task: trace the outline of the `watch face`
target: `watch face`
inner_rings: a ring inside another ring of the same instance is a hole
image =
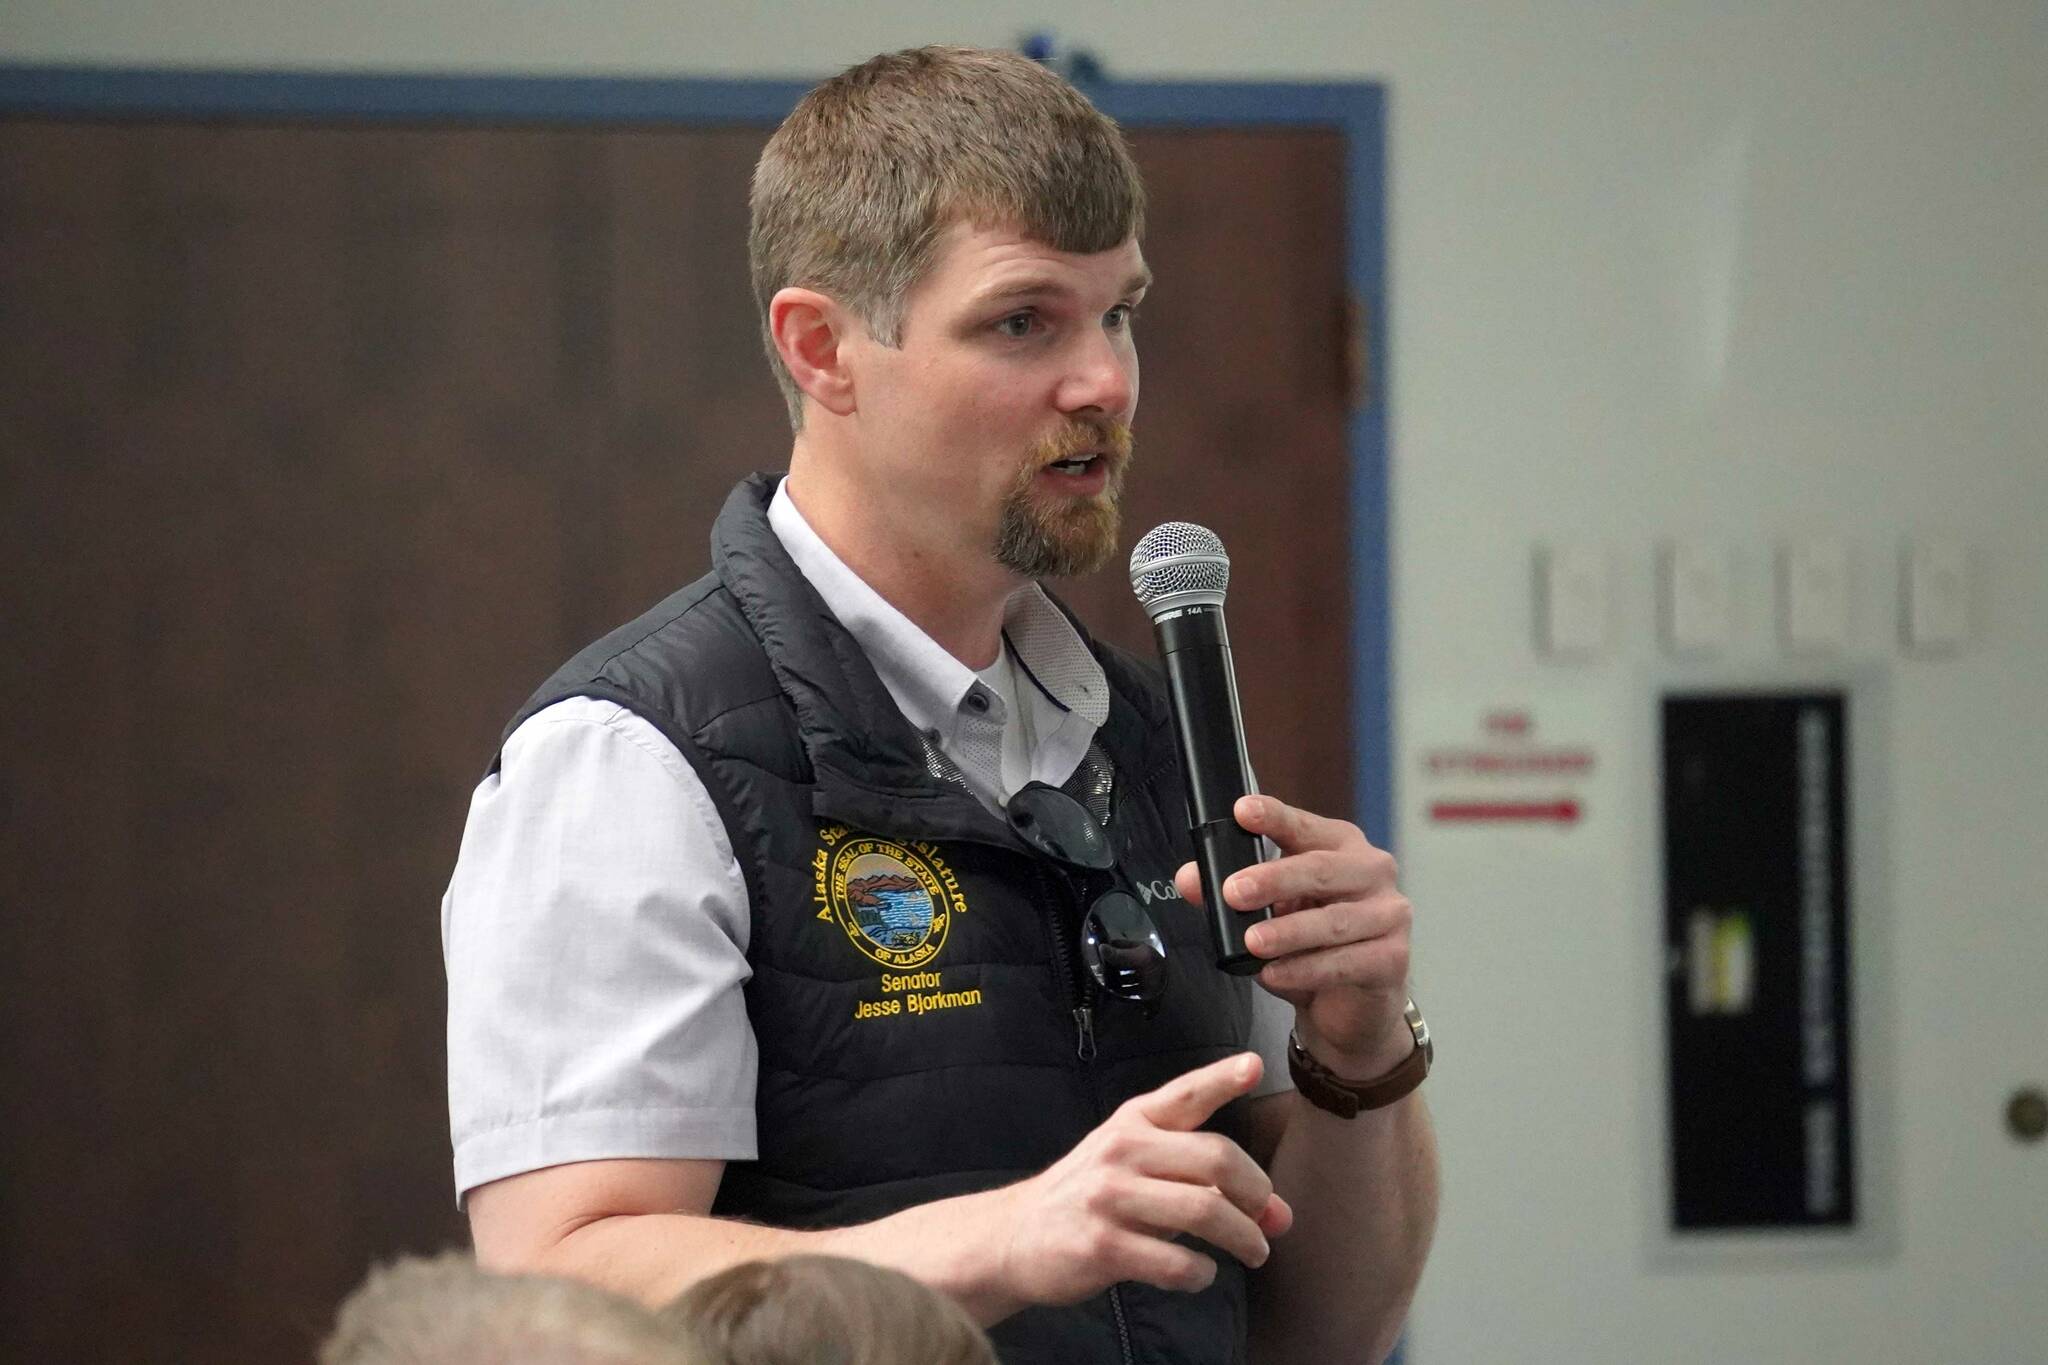
[[[1417,1047],[1423,1052],[1425,1066],[1433,1066],[1433,1041],[1427,1024],[1421,1012],[1411,996],[1408,1001],[1405,1016],[1415,1039]]]

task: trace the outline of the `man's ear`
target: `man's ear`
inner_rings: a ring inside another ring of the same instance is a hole
[[[789,287],[776,292],[768,307],[769,330],[777,351],[799,389],[813,402],[835,415],[845,416],[855,411],[854,386],[843,348],[850,327],[858,324],[832,297],[807,288]]]

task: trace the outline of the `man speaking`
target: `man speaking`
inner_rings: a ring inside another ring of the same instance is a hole
[[[1246,937],[1258,975],[1219,972],[1199,906],[1170,717],[1157,669],[1092,641],[1037,584],[1094,568],[1114,551],[1139,383],[1134,319],[1151,280],[1140,249],[1144,192],[1117,127],[1045,68],[1009,53],[933,47],[874,58],[809,92],[765,147],[752,187],[751,267],[770,359],[795,427],[786,476],[752,478],[733,491],[713,530],[711,573],[571,659],[522,708],[478,791],[443,910],[455,1175],[485,1265],[581,1277],[658,1302],[731,1263],[804,1251],[851,1255],[904,1270],[965,1303],[1010,1361],[1378,1360],[1398,1333],[1435,1225],[1435,1151],[1420,1095],[1427,1036],[1405,993],[1411,915],[1389,859],[1352,826],[1258,795],[1237,803],[1237,820],[1281,853],[1225,884],[1230,906],[1276,911]]]

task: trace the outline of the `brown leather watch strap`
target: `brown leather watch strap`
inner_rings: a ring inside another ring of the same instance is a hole
[[[1420,1040],[1406,1059],[1390,1071],[1373,1080],[1361,1082],[1339,1076],[1310,1055],[1291,1033],[1288,1051],[1290,1073],[1298,1092],[1309,1102],[1344,1119],[1355,1118],[1358,1113],[1389,1106],[1418,1087],[1430,1070],[1429,1052]]]

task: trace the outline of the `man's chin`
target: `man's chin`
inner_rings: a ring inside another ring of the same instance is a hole
[[[1103,491],[1077,504],[1070,500],[1057,509],[1040,507],[1011,509],[998,536],[997,560],[1022,576],[1035,579],[1073,577],[1092,572],[1107,562],[1117,548],[1120,525],[1119,508],[1113,492]]]

